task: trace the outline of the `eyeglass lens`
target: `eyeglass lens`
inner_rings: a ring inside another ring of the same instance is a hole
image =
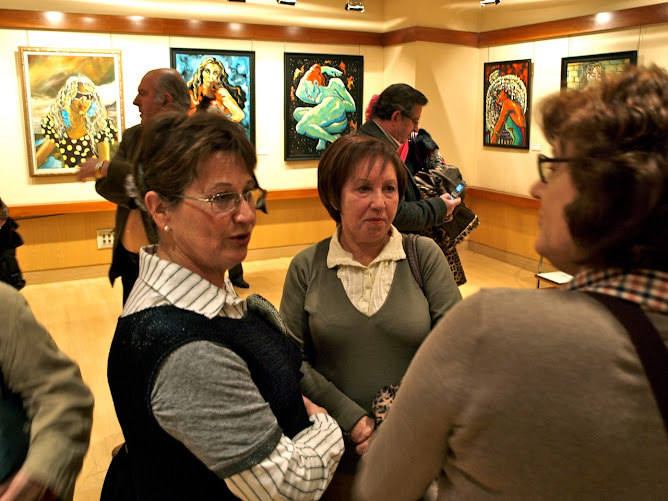
[[[241,194],[229,192],[216,194],[211,199],[213,212],[227,212],[237,209],[242,197],[254,208],[256,207],[260,199],[264,197],[265,193],[262,189],[257,188],[245,192]]]
[[[89,101],[93,99],[93,95],[90,93],[83,93],[79,92],[75,95],[75,99],[85,99]]]

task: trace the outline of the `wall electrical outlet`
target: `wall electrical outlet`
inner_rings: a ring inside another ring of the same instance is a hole
[[[114,238],[114,229],[98,229],[97,232],[97,248],[102,249],[113,248]]]

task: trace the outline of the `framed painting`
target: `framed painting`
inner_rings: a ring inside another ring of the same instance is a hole
[[[484,88],[483,146],[522,149],[529,149],[530,117],[531,59],[500,62],[484,63]]]
[[[567,88],[575,90],[580,90],[602,79],[605,74],[621,73],[631,65],[635,66],[637,63],[637,51],[629,51],[594,55],[562,58],[561,71],[561,88]]]
[[[363,56],[285,53],[285,137],[284,156],[285,160],[299,160],[318,159],[327,146],[343,135],[355,133],[362,119],[361,105],[363,97]]]
[[[26,135],[31,176],[69,175],[77,173],[82,162],[90,158],[109,159],[113,156],[121,139],[120,133],[123,129],[123,112],[121,62],[121,51],[115,50],[59,49],[19,47]]]
[[[243,127],[250,141],[255,144],[255,53],[251,51],[237,51],[170,48],[171,66],[181,74],[186,82],[190,91],[192,108],[214,110],[223,114]]]

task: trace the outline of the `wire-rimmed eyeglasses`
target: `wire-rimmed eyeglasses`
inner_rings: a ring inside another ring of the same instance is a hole
[[[254,209],[262,205],[267,193],[266,190],[259,188],[253,188],[242,193],[230,192],[224,192],[218,193],[209,198],[201,198],[181,195],[177,198],[187,199],[210,203],[212,212],[217,213],[225,213],[234,211],[239,205],[242,198]]]
[[[555,173],[555,169],[550,165],[554,163],[571,162],[579,159],[572,157],[563,157],[553,158],[540,154],[537,159],[538,170],[542,183],[548,183],[550,177]],[[543,165],[548,163],[548,166]]]
[[[420,119],[418,117],[417,119],[412,117],[412,116],[404,112],[402,112],[403,115],[408,118],[413,122],[415,127],[418,128]]]

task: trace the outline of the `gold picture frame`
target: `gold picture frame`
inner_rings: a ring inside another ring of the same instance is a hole
[[[19,47],[24,109],[24,116],[30,175],[34,177],[77,174],[80,163],[90,158],[111,159],[120,143],[123,127],[123,105],[121,59],[121,50],[99,50]]]

